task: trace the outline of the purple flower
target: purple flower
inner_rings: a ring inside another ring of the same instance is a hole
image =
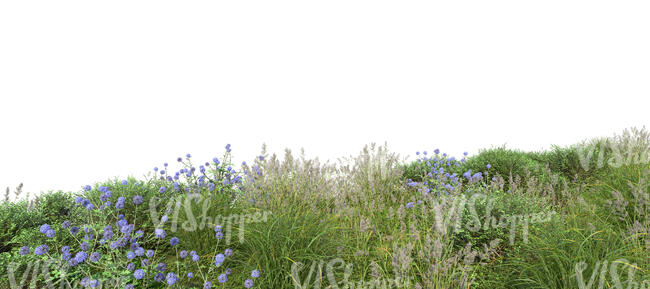
[[[143,200],[143,197],[139,195],[137,195],[133,197],[133,203],[136,205],[142,204]]]
[[[163,273],[157,273],[154,278],[154,282],[155,281],[159,283],[163,282],[165,277]]]
[[[128,256],[126,257],[130,260],[135,258],[135,253],[132,251],[128,251],[126,256]]]
[[[79,232],[79,228],[75,226],[74,226],[69,229],[69,230],[71,234],[75,235]]]
[[[48,224],[42,224],[40,228],[40,232],[44,234],[49,230],[51,229],[50,225]]]
[[[86,252],[82,251],[79,251],[75,256],[76,261],[79,263],[81,263],[87,259],[88,255]]]
[[[488,169],[490,169],[492,167],[491,164],[487,164],[486,167]]]
[[[121,184],[123,185],[127,185],[128,183],[128,181],[126,180],[122,180]]]
[[[166,223],[168,221],[168,217],[167,215],[163,215],[161,219],[161,220],[162,223]]]
[[[227,248],[224,253],[226,257],[230,257],[233,253],[233,250],[229,248]]]
[[[34,250],[34,254],[38,256],[42,255],[47,253],[49,249],[48,245],[42,244],[44,245],[41,245]]]
[[[65,221],[60,225],[65,229],[66,229],[70,227],[71,223],[69,221]]]
[[[204,284],[203,288],[205,289],[209,289],[212,288],[212,283],[210,281],[206,281]]]
[[[90,260],[95,263],[99,261],[101,257],[101,254],[98,252],[93,252],[90,256]]]
[[[164,186],[160,188],[160,193],[162,193],[166,192],[166,186],[165,188]]]
[[[216,225],[214,229],[216,231],[214,232],[218,232],[222,231],[222,226],[218,225]]]
[[[223,237],[223,233],[220,231],[215,234],[217,235],[215,235],[218,240],[221,240]]]
[[[406,204],[406,208],[412,208],[414,205],[414,203],[412,202],[410,202]]]
[[[166,270],[166,264],[164,263],[159,263],[156,268],[157,270],[162,272]]]
[[[141,265],[142,267],[146,267],[149,266],[150,262],[149,259],[142,259],[141,261]]]
[[[146,255],[148,258],[152,258],[154,254],[154,251],[152,250],[147,250]]]
[[[49,238],[54,238],[55,236],[55,230],[51,229],[50,229],[46,231],[45,235]]]
[[[143,278],[145,274],[145,271],[141,269],[139,269],[134,272],[134,277],[139,280]]]
[[[222,253],[215,255],[215,264],[219,264],[224,262],[225,258],[224,254],[220,254]]]
[[[84,242],[80,245],[81,250],[85,251],[88,250],[90,245],[88,244],[90,243]]]
[[[85,191],[89,191],[93,189],[92,188],[90,185],[86,185],[84,188]]]
[[[170,286],[177,282],[178,281],[178,277],[172,272],[169,272],[166,277],[167,282]]]
[[[159,239],[164,239],[166,235],[166,233],[163,229],[159,228],[157,228],[156,230],[155,228],[155,233],[156,237],[161,238]]]
[[[245,280],[244,284],[245,288],[251,288],[254,284],[253,280],[249,279]]]
[[[64,252],[63,254],[62,252],[61,258],[62,256],[62,260],[66,261],[70,259],[71,258],[71,254],[68,252]]]
[[[19,253],[21,255],[28,255],[30,252],[30,248],[28,246],[24,246],[20,248]]]
[[[260,275],[260,271],[256,269],[252,271],[251,276],[254,278],[258,278]]]
[[[221,283],[225,283],[227,280],[227,276],[226,274],[222,274],[218,276],[218,281]]]
[[[180,255],[181,259],[183,259],[187,257],[188,253],[186,250],[182,250],[179,255]]]
[[[187,278],[193,278],[194,275],[193,272],[188,272],[187,274]]]
[[[140,247],[139,246],[136,250],[135,248],[135,254],[138,256],[142,256],[146,253],[145,252],[144,248]]]
[[[172,237],[170,240],[170,245],[174,246],[178,245],[179,241],[180,240],[176,237]]]
[[[132,284],[128,284],[123,288],[126,289],[134,289],[134,285]]]
[[[230,268],[226,268],[225,273],[225,274],[230,275],[232,273],[232,269]]]

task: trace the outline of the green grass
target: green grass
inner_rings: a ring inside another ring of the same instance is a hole
[[[626,288],[631,283],[650,283],[650,166],[645,157],[650,139],[644,130],[631,130],[612,138],[589,140],[567,147],[554,147],[547,151],[527,152],[501,147],[486,149],[446,168],[443,173],[428,174],[434,166],[429,159],[404,164],[384,147],[368,146],[357,157],[347,159],[336,166],[294,156],[288,150],[282,160],[275,156],[256,158],[237,172],[244,178],[239,187],[221,182],[235,175],[221,166],[216,174],[218,181],[214,190],[191,186],[199,183],[196,176],[181,185],[196,196],[173,190],[167,181],[152,178],[141,180],[129,178],[126,185],[115,179],[96,184],[92,187],[107,186],[114,194],[112,207],[118,195],[126,199],[124,210],[88,211],[73,202],[77,194],[101,205],[99,190],[75,193],[56,192],[42,196],[37,204],[0,202],[0,222],[4,223],[0,232],[0,288],[6,284],[6,268],[11,261],[20,263],[17,277],[35,260],[48,258],[34,256],[33,249],[43,243],[49,244],[52,257],[61,257],[54,249],[76,241],[61,228],[60,222],[68,220],[91,224],[99,231],[106,224],[115,224],[120,213],[144,232],[152,233],[165,213],[171,220],[162,225],[168,236],[163,240],[149,235],[138,242],[143,248],[156,250],[156,262],[165,262],[168,270],[182,276],[191,271],[196,277],[175,288],[202,288],[203,276],[213,282],[213,288],[243,288],[245,279],[255,279],[254,288],[300,288],[298,284],[308,283],[307,288],[344,288],[348,284],[410,280],[393,288],[597,288],[602,281],[604,288]],[[123,250],[119,255],[108,252],[97,266],[77,266],[68,271],[79,279],[83,276],[133,275],[126,268]],[[201,226],[203,216],[246,216],[248,222],[209,219]],[[47,239],[38,229],[43,222],[58,230],[56,239]],[[525,230],[519,217],[534,216],[540,212],[553,217],[529,223]],[[213,265],[215,255],[228,249],[234,252],[221,267]],[[196,262],[178,257],[180,250],[195,250],[201,258]],[[498,220],[519,222],[513,226],[493,227],[488,215]],[[164,284],[136,281],[136,288],[163,288]],[[221,225],[231,238],[216,239],[214,225]],[[219,284],[216,279],[226,268],[233,270],[225,284]],[[470,181],[462,175],[469,170],[472,174],[486,172],[481,179]],[[32,247],[31,256],[20,256],[17,251],[24,245]],[[136,206],[131,201],[136,194],[144,197],[145,203]],[[593,269],[605,262],[607,266],[602,276]],[[168,243],[171,236],[181,239],[177,247]],[[261,271],[259,279],[249,276],[253,268]],[[455,183],[444,174],[457,174],[459,182]],[[594,273],[592,287],[582,286]],[[611,263],[617,266],[618,274],[610,274]],[[42,287],[44,278],[39,275],[34,280]],[[155,197],[161,201],[151,208],[150,203]],[[453,189],[445,189],[444,184],[453,184]],[[440,220],[450,221],[442,226]]]

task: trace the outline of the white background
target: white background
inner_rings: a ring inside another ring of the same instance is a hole
[[[389,149],[413,160],[415,151],[440,149],[454,155],[505,144],[511,148],[533,150],[574,143],[586,138],[611,135],[631,126],[649,126],[648,99],[650,88],[650,1],[335,1],[24,1],[0,1],[0,189],[24,182],[26,191],[79,190],[81,186],[114,177],[139,176],[188,152],[202,162],[221,155],[229,142],[238,163],[255,158],[265,141],[272,153],[304,147],[308,156],[324,160],[357,154],[367,143],[388,141]]]

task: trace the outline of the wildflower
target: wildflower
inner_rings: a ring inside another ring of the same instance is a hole
[[[487,169],[490,169],[492,167],[491,164],[488,163],[486,166]]]
[[[220,231],[215,234],[217,235],[215,235],[218,240],[221,240],[223,237],[223,233]]]
[[[128,183],[128,181],[126,180],[122,180],[121,184],[123,185],[127,185]]]
[[[71,234],[75,235],[79,232],[79,228],[75,226],[74,226],[69,229],[69,230]]]
[[[178,277],[172,272],[169,272],[166,277],[167,282],[170,286],[177,282],[178,281]]]
[[[66,229],[70,227],[71,223],[69,221],[65,221],[60,225],[65,229]]]
[[[226,268],[225,273],[225,274],[230,275],[232,273],[232,269],[230,268]]]
[[[412,208],[414,204],[413,202],[410,202],[406,204],[406,208]]]
[[[156,171],[158,171],[158,167],[154,167],[154,171],[158,172]]]
[[[84,188],[85,191],[89,191],[93,189],[92,188],[90,185],[86,185]]]
[[[164,239],[166,235],[165,231],[163,229],[157,228],[156,230],[155,228],[155,233],[156,237],[161,238],[159,239]]]
[[[245,288],[251,288],[254,284],[253,280],[249,279],[245,280],[244,284]]]
[[[170,245],[174,246],[178,245],[179,241],[180,240],[176,237],[172,237],[170,240]]]
[[[50,225],[48,224],[42,224],[40,228],[40,232],[44,234],[49,230],[51,229]]]
[[[161,222],[164,223],[168,221],[168,217],[167,215],[163,215],[161,219]]]
[[[55,230],[51,229],[47,230],[49,231],[46,231],[45,235],[49,238],[54,238],[55,236]]]
[[[142,267],[146,267],[149,266],[150,262],[149,259],[142,259],[141,261],[141,265]]]
[[[88,255],[86,252],[82,251],[79,251],[75,256],[76,261],[79,263],[81,263],[87,259]]]
[[[146,253],[145,252],[144,248],[140,247],[139,247],[135,249],[135,254],[138,256],[142,256]]]
[[[165,193],[166,191],[166,187],[162,186],[160,189],[160,193]]]
[[[182,162],[182,158],[180,157],[178,157],[177,160],[177,162]]]
[[[191,154],[187,153],[189,154],[186,154],[186,158],[191,158]]]
[[[439,154],[440,150],[439,149],[435,149],[434,152],[435,154]]]
[[[136,205],[142,204],[143,200],[143,197],[139,195],[137,195],[133,197],[133,203]]]
[[[187,278],[193,278],[194,275],[193,272],[188,272],[187,274]]]
[[[205,289],[209,289],[212,288],[212,283],[210,281],[206,281],[204,284],[203,288]]]
[[[66,261],[70,259],[71,258],[71,254],[69,252],[65,252],[64,254],[63,252],[61,256],[62,260]]]
[[[222,253],[215,255],[215,264],[219,264],[224,262],[225,258],[224,254],[220,254]]]
[[[141,269],[139,269],[134,272],[134,277],[139,280],[143,278],[145,274],[145,271]]]
[[[30,252],[30,248],[28,246],[24,246],[20,248],[19,253],[21,255],[28,255]]]
[[[252,271],[251,276],[254,278],[258,278],[260,275],[260,271],[256,269]]]
[[[159,263],[156,268],[156,270],[160,271],[162,272],[166,270],[166,264],[164,263]]]
[[[229,144],[227,144],[225,148],[226,148],[227,152],[231,152],[231,145]]]
[[[222,231],[222,226],[218,225],[216,225],[214,229],[216,231],[214,232],[218,232]]]
[[[135,264],[131,263],[130,262],[127,266],[127,270],[132,272],[135,268]]]
[[[34,254],[38,256],[45,254],[46,254],[49,249],[49,248],[46,244],[42,244],[44,245],[41,245],[34,250]]]
[[[199,260],[199,255],[195,254],[193,256],[192,254],[192,259],[195,263],[196,262]]]
[[[90,256],[90,260],[95,263],[99,261],[101,257],[101,254],[97,252],[93,252]]]
[[[128,251],[126,256],[128,256],[126,257],[130,260],[135,258],[135,253],[131,251]]]
[[[186,250],[182,250],[179,255],[181,255],[179,256],[183,259],[187,257],[188,253]]]
[[[88,250],[90,245],[88,245],[90,244],[86,242],[82,242],[80,246],[81,250],[85,251]]]
[[[222,274],[218,276],[218,281],[221,283],[225,283],[227,280],[227,276],[226,274]]]
[[[148,258],[152,258],[154,254],[154,251],[152,250],[147,250],[146,255]]]
[[[154,278],[154,282],[155,281],[159,283],[163,282],[163,281],[165,277],[163,273],[157,273]]]
[[[233,250],[229,248],[227,248],[224,253],[226,257],[230,257],[233,253]]]
[[[134,289],[134,285],[132,284],[127,284],[124,289]]]

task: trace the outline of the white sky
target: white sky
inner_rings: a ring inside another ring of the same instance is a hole
[[[230,143],[237,163],[255,158],[265,141],[272,152],[282,152],[285,147],[327,160],[358,153],[366,143],[387,141],[390,149],[413,160],[415,151],[439,148],[455,155],[505,143],[512,148],[532,150],[574,143],[588,137],[609,136],[631,126],[650,126],[647,101],[650,89],[650,1],[366,1],[348,0],[306,1],[113,1],[0,1],[0,188],[13,187],[24,181],[26,191],[79,190],[81,186],[114,177],[140,176],[166,161],[175,165],[175,158],[189,152],[201,163],[223,154],[225,144]]]

